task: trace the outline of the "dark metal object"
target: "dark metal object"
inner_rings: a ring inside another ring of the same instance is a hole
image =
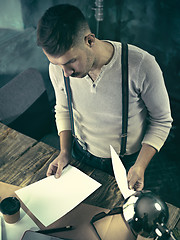
[[[168,208],[165,202],[164,202],[158,197],[150,191],[139,191],[141,192],[137,192],[126,199],[123,205],[123,214],[125,219],[129,224],[132,230],[135,233],[147,238],[151,238],[158,237],[155,239],[175,239],[172,234],[172,232],[168,230],[165,224],[167,223],[169,215]]]

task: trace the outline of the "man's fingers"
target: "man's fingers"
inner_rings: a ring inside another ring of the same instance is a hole
[[[143,189],[144,185],[143,181],[138,180],[135,184],[134,186],[134,190],[137,191],[141,191]]]
[[[58,166],[56,163],[57,162],[52,161],[54,162],[50,163],[50,164],[47,171],[46,175],[49,176],[54,175],[56,173]]]
[[[133,167],[131,167],[128,173],[127,179],[128,181],[128,185],[129,189],[134,189],[136,191],[141,191],[143,189],[144,185],[144,171],[141,170],[141,168]]]
[[[141,191],[142,190],[144,185],[143,186],[143,181],[141,181],[141,180],[136,177],[138,176],[132,176],[132,177],[128,183],[129,187],[129,189],[134,189],[136,191]]]
[[[131,175],[131,177],[129,177],[128,186],[129,184],[129,189],[134,189],[134,187],[137,181],[137,179],[135,175]]]
[[[62,167],[58,166],[60,167],[56,167],[52,165],[50,165],[47,171],[46,175],[48,176],[55,175],[55,178],[59,178],[61,175],[62,171]]]
[[[55,178],[59,178],[61,176],[63,168],[67,166],[69,163],[69,161],[66,156],[63,156],[62,154],[60,155],[49,165],[46,175],[48,176],[55,175]]]
[[[138,184],[134,186],[134,189],[137,191],[141,191],[143,188],[143,184],[138,183]]]
[[[46,175],[49,176],[51,176],[53,172],[52,167],[51,169],[51,164],[50,164],[47,171]]]
[[[55,174],[55,178],[59,178],[61,175],[63,169],[62,165],[59,165]]]
[[[55,178],[59,178],[61,175],[63,170],[68,164],[69,163],[65,164],[64,162],[62,163],[60,163],[59,162],[58,167],[56,171]]]

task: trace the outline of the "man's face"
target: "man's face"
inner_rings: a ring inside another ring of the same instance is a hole
[[[63,55],[59,57],[54,57],[48,54],[43,50],[48,59],[52,64],[60,66],[63,69],[65,77],[69,77],[69,76],[73,77],[82,78],[86,76],[91,69],[92,69],[95,62],[95,57],[93,52],[91,48],[86,45],[84,45],[83,48],[73,47],[69,50]]]

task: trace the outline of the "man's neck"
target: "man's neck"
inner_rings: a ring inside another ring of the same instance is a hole
[[[114,54],[114,48],[112,44],[108,42],[103,41],[96,39],[96,46],[95,44],[94,49],[96,56],[94,65],[92,69],[89,73],[89,75],[94,82],[98,77],[101,71],[101,69],[103,66],[108,64],[111,60]]]

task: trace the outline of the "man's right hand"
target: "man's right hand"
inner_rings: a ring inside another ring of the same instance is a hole
[[[48,176],[55,175],[56,178],[59,178],[61,175],[63,168],[65,168],[71,161],[71,154],[61,151],[57,158],[52,161],[49,166],[46,174]]]

